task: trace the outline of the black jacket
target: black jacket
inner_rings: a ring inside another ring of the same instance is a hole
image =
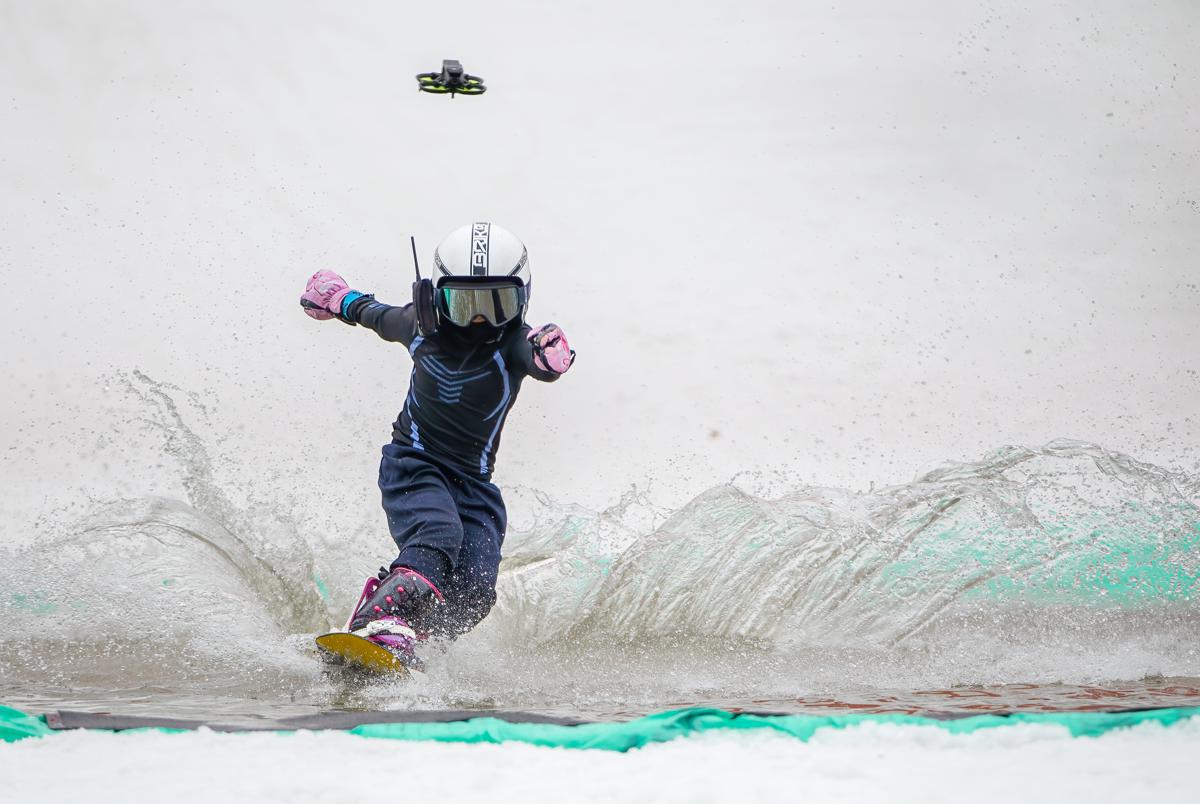
[[[515,400],[525,376],[551,383],[559,375],[538,369],[533,363],[533,349],[526,337],[531,328],[523,323],[512,325],[486,339],[466,337],[453,325],[444,325],[430,338],[418,335],[414,306],[393,307],[364,296],[351,303],[345,313],[346,319],[373,330],[384,340],[405,344],[413,360],[409,392],[392,432],[395,442],[430,454],[486,481],[491,477],[505,419]]]

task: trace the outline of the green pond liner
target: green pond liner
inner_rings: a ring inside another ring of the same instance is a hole
[[[1198,708],[1116,713],[1021,713],[942,718],[897,714],[852,714],[837,716],[807,715],[762,715],[733,713],[718,709],[690,709],[662,712],[624,723],[589,723],[573,726],[513,723],[489,717],[439,724],[400,723],[360,725],[349,732],[375,738],[474,743],[519,742],[548,747],[625,751],[702,732],[721,730],[768,730],[808,741],[819,729],[843,729],[869,723],[930,726],[958,734],[975,732],[982,729],[1028,723],[1064,725],[1072,736],[1098,736],[1112,730],[1152,721],[1167,726],[1200,714]]]
[[[19,710],[0,705],[0,742],[12,742],[29,737],[40,737],[54,733],[42,717],[29,715]]]
[[[157,731],[176,734],[202,727],[229,732],[268,731],[285,734],[301,729],[338,730],[365,737],[397,740],[495,744],[515,742],[547,747],[624,751],[703,732],[726,730],[757,730],[785,734],[806,741],[821,729],[843,729],[868,724],[886,724],[930,727],[957,734],[1022,724],[1060,725],[1073,737],[1096,737],[1117,729],[1152,723],[1168,727],[1200,715],[1200,708],[1171,708],[1099,712],[1023,712],[977,715],[848,714],[844,715],[797,715],[737,713],[719,709],[693,708],[661,712],[626,722],[563,722],[529,713],[419,712],[331,713],[292,719],[291,728],[285,727],[286,720],[263,726],[225,726],[201,722],[60,712],[38,717],[0,705],[0,741],[11,742],[30,737],[44,737],[60,730],[80,728],[101,731]]]

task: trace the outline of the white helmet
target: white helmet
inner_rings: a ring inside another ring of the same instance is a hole
[[[519,278],[525,287],[529,287],[531,277],[528,265],[527,249],[519,239],[504,227],[487,222],[476,222],[456,229],[446,236],[436,248],[434,258],[436,269],[434,280],[437,285],[443,277],[482,276]]]
[[[523,318],[531,290],[531,275],[526,247],[518,238],[506,229],[488,222],[477,222],[457,229],[446,236],[436,248],[434,258],[435,307],[440,318],[459,326],[465,326],[482,315],[491,325],[499,327]]]

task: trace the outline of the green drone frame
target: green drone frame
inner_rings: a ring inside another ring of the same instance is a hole
[[[470,95],[481,95],[487,90],[482,78],[465,73],[461,63],[456,60],[443,60],[441,73],[434,72],[417,74],[418,87],[420,91],[436,94],[448,94],[452,96],[457,94]]]

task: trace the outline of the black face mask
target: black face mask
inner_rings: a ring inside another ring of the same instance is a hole
[[[494,326],[488,322],[472,323],[464,327],[451,324],[444,321],[440,331],[456,342],[466,346],[477,346],[494,340],[498,340],[506,328]]]

